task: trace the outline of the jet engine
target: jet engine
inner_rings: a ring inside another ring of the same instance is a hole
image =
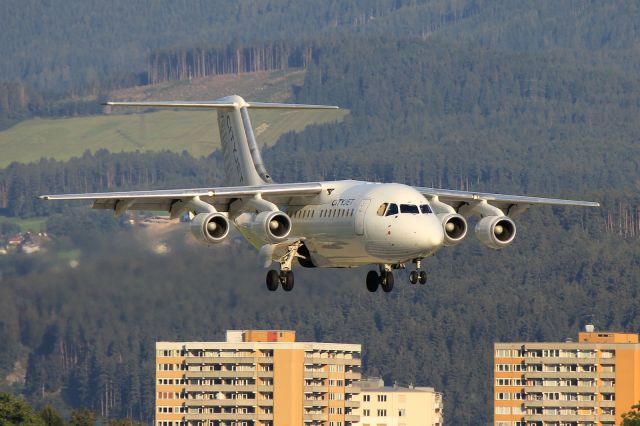
[[[221,213],[215,212],[213,213],[201,213],[196,215],[192,221],[191,226],[191,232],[197,240],[209,244],[216,244],[221,242],[228,236],[230,227],[229,222],[226,216]]]
[[[465,219],[462,215],[454,213],[445,213],[437,215],[443,225],[445,238],[444,243],[445,246],[453,246],[458,244],[465,238],[467,231],[467,223]]]
[[[263,241],[272,244],[280,242],[287,238],[292,228],[292,223],[288,215],[280,211],[263,211],[256,215],[254,219],[249,223],[247,227],[250,233],[251,233]]]
[[[501,249],[511,244],[515,238],[516,232],[516,225],[508,216],[488,216],[481,219],[477,224],[475,230],[476,236],[485,246],[495,249]]]

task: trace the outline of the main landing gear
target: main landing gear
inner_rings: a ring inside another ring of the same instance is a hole
[[[380,286],[384,292],[389,292],[393,289],[394,283],[394,276],[389,265],[381,265],[379,274],[374,271],[369,271],[366,278],[366,284],[368,291],[373,292],[377,291],[378,287]]]
[[[279,273],[275,270],[269,270],[266,277],[266,282],[267,288],[271,291],[277,290],[278,286],[281,285],[283,289],[288,292],[292,290],[294,285],[294,275],[291,270],[287,271],[280,271]]]
[[[268,271],[266,278],[266,285],[269,291],[276,291],[279,285],[281,285],[283,290],[288,292],[292,290],[294,286],[294,275],[292,269],[292,262],[295,257],[299,257],[298,250],[302,244],[300,241],[298,241],[288,246],[287,251],[279,260],[280,266],[280,272],[272,269]]]

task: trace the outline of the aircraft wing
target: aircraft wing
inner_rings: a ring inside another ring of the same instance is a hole
[[[126,210],[144,210],[173,212],[185,209],[174,209],[177,203],[191,203],[195,200],[213,205],[219,211],[227,211],[231,202],[236,199],[258,196],[275,203],[288,203],[292,198],[301,197],[311,197],[320,193],[322,189],[322,184],[315,182],[309,183],[275,184],[253,186],[219,187],[184,189],[114,192],[42,195],[38,198],[45,200],[92,200],[94,209],[112,209],[116,214],[120,214]],[[192,205],[197,209],[197,203]]]
[[[513,216],[521,213],[531,206],[536,205],[569,206],[598,207],[601,205],[596,202],[523,196],[465,191],[419,187],[414,188],[428,198],[438,197],[437,199],[449,205],[459,212],[461,208],[468,206],[473,207],[474,204],[484,201],[488,204],[496,207],[503,211],[506,215]]]

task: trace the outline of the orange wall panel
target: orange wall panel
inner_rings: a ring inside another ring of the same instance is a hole
[[[304,372],[304,351],[300,349],[278,349],[274,351],[274,424],[279,425],[303,425]]]

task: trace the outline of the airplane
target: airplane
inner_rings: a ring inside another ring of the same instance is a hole
[[[250,102],[235,94],[212,101],[198,102],[161,101],[131,102],[105,102],[107,106],[120,107],[216,109],[227,186],[186,189],[45,195],[39,197],[44,200],[92,200],[94,209],[112,210],[117,217],[128,210],[167,211],[173,219],[188,213],[193,216],[189,229],[198,241],[210,245],[222,243],[228,237],[232,225],[258,250],[260,263],[267,269],[275,262],[280,270],[270,269],[266,276],[266,287],[273,292],[280,286],[286,292],[294,288],[294,260],[302,267],[343,268],[377,265],[377,270],[370,270],[366,276],[366,288],[373,293],[379,288],[388,293],[394,288],[394,270],[407,268],[410,264],[409,283],[427,283],[427,273],[422,267],[422,261],[442,248],[459,244],[467,234],[469,217],[478,217],[474,235],[486,246],[493,249],[503,249],[513,243],[516,235],[515,219],[533,205],[577,206],[596,207],[600,204],[593,202],[497,194],[410,186],[398,183],[377,183],[349,180],[296,183],[274,183],[263,162],[249,117],[249,109],[339,109],[335,106]]]

